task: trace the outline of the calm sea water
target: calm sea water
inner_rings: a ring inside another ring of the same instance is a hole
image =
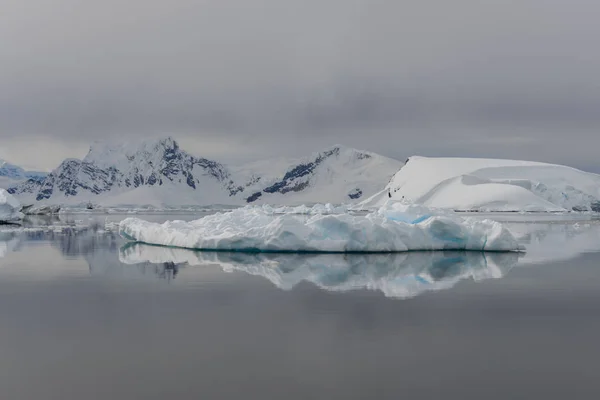
[[[525,255],[448,252],[389,255],[250,255],[223,253],[203,253],[127,244],[113,232],[104,230],[105,222],[117,221],[124,216],[73,215],[52,219],[29,220],[25,231],[3,230],[0,234],[0,399],[196,399],[200,398],[301,399],[536,399],[594,399],[600,391],[600,345],[600,224],[588,218],[501,216],[529,250]],[[158,221],[174,217],[155,214],[142,217]],[[177,215],[176,219],[193,219],[198,215]],[[55,226],[51,231],[33,228],[45,225]]]

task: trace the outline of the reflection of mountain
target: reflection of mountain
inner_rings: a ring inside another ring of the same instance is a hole
[[[388,297],[401,298],[413,297],[427,291],[449,289],[461,280],[470,279],[477,281],[504,276],[518,261],[518,253],[442,252],[413,252],[389,254],[300,254],[201,252],[137,244],[121,248],[121,261],[128,264],[172,262],[176,264],[186,263],[192,265],[218,264],[225,272],[240,271],[266,278],[279,288],[286,290],[303,281],[311,282],[322,289],[332,291],[345,291],[359,289],[379,290]]]
[[[26,249],[31,242],[49,243],[67,258],[83,258],[88,264],[91,275],[119,279],[170,279],[176,276],[180,280],[179,272],[184,264],[218,264],[226,271],[238,270],[264,277],[282,289],[288,289],[302,281],[308,281],[326,289],[343,291],[358,288],[380,290],[390,297],[409,297],[428,290],[436,290],[450,287],[462,279],[473,279],[478,280],[501,276],[517,262],[517,254],[441,252],[433,253],[412,253],[380,255],[367,254],[359,255],[340,255],[205,253],[139,245],[123,249],[119,258],[119,249],[125,242],[114,232],[105,231],[103,224],[86,228],[65,225],[61,220],[58,226],[40,226],[23,229],[9,229],[0,231],[0,257],[6,257],[9,252]],[[600,251],[600,224],[596,221],[578,221],[580,222],[526,223],[507,222],[507,226],[527,249],[524,256],[519,256],[518,264],[539,263],[574,258],[585,252]],[[183,280],[188,279],[184,271]]]
[[[174,279],[177,275],[179,267],[171,262],[166,262],[160,265],[147,262],[132,266],[123,265],[119,260],[118,249],[123,243],[120,237],[115,232],[99,232],[92,228],[84,229],[64,228],[58,232],[50,231],[23,231],[23,237],[30,241],[49,241],[51,245],[59,250],[67,259],[82,258],[88,263],[90,274],[94,276],[102,276],[120,279],[164,279],[169,280]]]

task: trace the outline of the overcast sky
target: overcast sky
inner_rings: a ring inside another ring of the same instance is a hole
[[[145,137],[174,136],[189,152],[229,163],[275,156],[301,156],[338,143],[401,158],[414,154],[510,157],[564,163],[587,169],[599,169],[600,127],[600,54],[598,50],[600,2],[594,0],[279,0],[1,0],[0,23],[0,157],[25,166],[51,170],[66,157],[83,157],[93,140],[137,140]]]

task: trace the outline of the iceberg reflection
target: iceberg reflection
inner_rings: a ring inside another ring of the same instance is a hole
[[[11,232],[0,232],[0,258],[3,258],[10,252],[17,250],[20,244],[19,237],[15,233]]]
[[[205,252],[138,244],[124,246],[120,252],[120,261],[126,264],[139,264],[150,263],[162,265],[169,263],[173,265],[218,265],[226,272],[240,271],[265,278],[281,289],[288,290],[303,281],[310,282],[320,288],[330,291],[347,291],[361,289],[380,291],[387,297],[396,298],[410,298],[426,292],[448,289],[460,281],[470,279],[476,281],[502,277],[519,261],[519,253],[488,253],[460,251],[436,252],[416,252],[385,254],[306,254],[215,252]]]

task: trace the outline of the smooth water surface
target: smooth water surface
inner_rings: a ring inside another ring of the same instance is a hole
[[[383,255],[318,255],[209,253],[127,244],[110,227],[123,216],[74,215],[28,221],[24,230],[3,229],[0,236],[0,399],[180,399],[184,398],[399,399],[533,399],[595,398],[600,388],[600,373],[596,367],[600,354],[600,224],[589,218],[526,219],[508,216],[510,228],[528,248],[527,254],[444,252]],[[173,216],[153,215],[142,217],[159,221]],[[198,216],[177,215],[176,219],[191,219]]]

